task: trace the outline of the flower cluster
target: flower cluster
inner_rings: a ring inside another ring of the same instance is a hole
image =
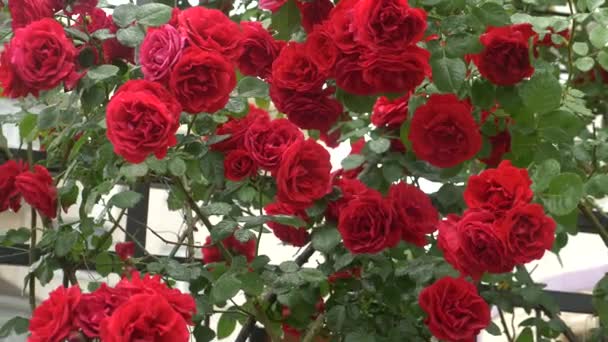
[[[35,165],[32,171],[28,169],[28,165],[20,161],[10,160],[0,166],[0,212],[10,209],[17,213],[21,207],[22,198],[41,214],[50,219],[54,219],[57,214],[57,191],[52,178],[48,170],[44,167],[40,165]]]
[[[192,297],[168,286],[161,282],[160,276],[141,275],[135,271],[130,278],[123,278],[114,288],[103,284],[92,293],[82,294],[80,288],[75,286],[69,288],[59,287],[34,311],[29,328],[31,335],[27,341],[35,342],[62,341],[81,333],[88,338],[98,338],[104,341],[118,342],[140,340],[183,342],[189,341],[188,325],[192,325],[192,318],[196,310],[195,303]]]

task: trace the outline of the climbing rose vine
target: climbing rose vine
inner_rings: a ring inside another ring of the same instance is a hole
[[[27,334],[27,341],[181,342],[229,339],[244,342],[257,328],[271,341],[428,341],[471,342],[483,331],[517,342],[575,338],[555,302],[527,267],[551,253],[558,254],[576,232],[579,219],[585,218],[608,245],[608,232],[599,219],[605,215],[596,202],[608,195],[608,137],[605,94],[608,81],[608,5],[602,0],[273,0],[163,1],[116,5],[98,0],[0,0],[1,31],[0,84],[2,96],[18,110],[0,114],[0,127],[18,127],[20,144],[15,148],[0,131],[0,212],[33,209],[32,227],[8,230],[0,239],[1,245],[29,249],[30,272],[25,280],[33,315],[8,320],[0,334]],[[116,236],[142,203],[141,184],[167,188],[166,206],[184,219],[178,238],[163,239],[152,221],[140,225],[173,249],[169,255],[154,255],[128,230],[124,239]],[[593,297],[601,323],[592,335],[598,340],[608,335],[607,280],[599,282]],[[507,325],[502,315],[519,307],[538,314],[516,326]],[[293,260],[271,260],[265,239],[281,244]],[[331,158],[345,147],[351,151],[340,162]],[[39,283],[48,289],[48,299],[38,300]],[[75,271],[88,271],[86,285]]]

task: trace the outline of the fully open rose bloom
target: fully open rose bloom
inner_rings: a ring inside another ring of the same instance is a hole
[[[395,224],[401,229],[403,240],[419,246],[423,246],[427,244],[426,235],[436,231],[439,221],[439,216],[429,197],[423,192],[415,186],[401,182],[390,186],[388,197],[395,213],[393,220]]]
[[[181,55],[185,42],[184,38],[180,36],[179,32],[172,25],[164,25],[157,29],[150,29],[144,40],[140,48],[140,61],[145,78],[152,81],[158,81],[167,80],[172,66],[178,61]]]
[[[9,2],[8,6],[11,16],[11,23],[13,31],[26,26],[31,23],[44,18],[52,18],[54,14],[53,3],[51,0],[14,0]]]
[[[34,310],[29,326],[29,330],[31,334],[28,339],[28,342],[41,342],[62,341],[66,339],[72,331],[76,329],[74,318],[75,310],[81,298],[81,292],[79,287],[75,286],[68,288],[60,287],[50,293],[48,298]]]
[[[488,326],[491,319],[489,306],[478,293],[476,287],[462,278],[444,277],[422,291],[419,296],[419,305],[427,315],[425,322],[432,334],[438,339],[453,342],[474,342],[479,332]]]
[[[470,159],[478,153],[481,148],[482,139],[477,124],[472,115],[472,106],[466,101],[461,101],[453,94],[432,94],[426,104],[417,108],[412,120],[408,139],[412,142],[412,147],[417,157],[428,162],[434,166],[446,168],[455,166],[462,162]]]
[[[315,28],[315,26],[320,24],[327,19],[331,10],[334,6],[330,0],[297,0],[296,5],[300,13],[301,20],[301,24],[304,29],[307,33],[311,33]]]
[[[257,171],[257,164],[252,158],[249,152],[245,150],[234,150],[229,152],[226,156],[224,160],[224,172],[225,178],[234,181],[239,181],[247,177],[253,176]]]
[[[150,154],[154,154],[157,158],[162,159],[166,154],[168,148],[176,144],[175,134],[179,126],[180,105],[168,91],[158,83],[141,80],[131,80],[121,86],[108,104],[106,121],[107,125],[107,135],[114,147],[114,151],[132,163],[139,163],[145,160]]]
[[[374,195],[370,193],[377,193],[376,189],[370,189],[358,179],[353,179],[337,177],[334,180],[334,186],[337,186],[340,190],[342,196],[338,199],[328,203],[327,210],[325,214],[327,219],[334,221],[337,221],[340,216],[341,210],[348,205],[349,202],[359,197],[364,197]]]
[[[38,97],[40,91],[53,89],[63,82],[67,88],[73,88],[80,77],[76,72],[76,63],[77,51],[72,42],[68,39],[62,26],[55,20],[48,18],[44,18],[14,32],[14,36],[4,49],[0,58],[0,85],[3,89],[3,95],[14,98],[26,96],[28,93]]]
[[[286,149],[294,143],[304,139],[303,133],[292,123],[286,119],[276,119],[269,122],[257,122],[250,126],[245,135],[244,145],[253,160],[262,168],[268,171],[274,172],[278,169]]]
[[[22,161],[9,160],[0,166],[0,212],[10,209],[16,212],[21,208],[21,195],[15,183],[17,176],[23,171],[27,169],[27,167]]]
[[[243,33],[243,37],[241,41],[241,48],[239,56],[237,60],[238,67],[242,74],[250,76],[258,76],[266,80],[271,75],[272,69],[272,64],[286,43],[282,41],[275,40],[270,33],[264,28],[260,22],[241,22],[240,25]]]
[[[277,189],[277,196],[280,201],[298,208],[305,208],[311,205],[314,201],[323,197],[331,191],[331,181],[330,177],[331,167],[330,156],[327,150],[312,139],[295,142],[284,153],[284,157],[276,175]]]
[[[52,178],[48,170],[44,167],[40,165],[35,165],[33,171],[24,171],[15,178],[15,186],[26,202],[34,208],[41,214],[51,219],[55,218],[57,214],[57,191]]]

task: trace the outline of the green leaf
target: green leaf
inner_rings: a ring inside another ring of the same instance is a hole
[[[305,227],[308,225],[305,221],[298,217],[289,215],[273,215],[275,216],[270,216],[269,215],[268,220],[282,224],[294,227]]]
[[[4,324],[0,329],[0,338],[5,338],[13,334],[20,335],[24,334],[28,332],[29,324],[29,320],[25,318],[21,317],[13,317]]]
[[[31,229],[29,228],[20,228],[16,229],[11,229],[7,231],[5,235],[0,236],[0,244],[4,246],[12,246],[18,244],[22,244],[26,242],[30,239]]]
[[[554,159],[549,159],[544,161],[539,165],[536,168],[532,176],[533,183],[531,189],[536,193],[542,192],[548,188],[550,183],[552,179],[560,173],[560,165],[558,161]]]
[[[589,50],[588,44],[584,42],[575,42],[572,47],[574,52],[578,54],[579,55],[584,56],[588,54]]]
[[[179,158],[175,158],[171,159],[168,165],[169,172],[173,175],[179,177],[183,176],[186,172],[187,168],[186,164],[183,159]]]
[[[232,210],[232,205],[228,203],[220,202],[214,202],[216,203],[211,203],[203,208],[204,211],[209,215],[229,215]]]
[[[214,331],[208,327],[204,325],[199,324],[194,328],[193,333],[196,342],[209,342],[213,341],[216,336]]]
[[[217,339],[223,339],[229,337],[236,328],[236,321],[233,314],[229,313],[223,313],[218,321],[217,328]]]
[[[109,29],[98,29],[100,30],[96,30],[92,35],[92,37],[101,41],[111,39],[116,37],[114,33],[111,33]]]
[[[461,58],[465,55],[475,53],[480,51],[482,47],[478,36],[466,33],[461,33],[463,34],[458,34],[447,37],[446,46],[445,50],[447,57],[456,58]]]
[[[494,26],[504,26],[510,23],[510,18],[508,14],[502,6],[496,3],[491,2],[487,2],[480,7],[476,6],[472,7],[472,11],[473,15],[485,25]]]
[[[352,332],[345,336],[346,337],[344,341],[347,342],[376,342],[376,339],[371,335],[367,333],[361,332]]]
[[[237,89],[239,96],[246,98],[264,98],[268,97],[268,93],[269,91],[267,83],[260,79],[255,77],[245,77],[240,80],[238,84]]]
[[[240,290],[241,285],[241,281],[232,274],[224,274],[217,280],[213,287],[211,291],[211,296],[215,303],[221,303],[225,302],[235,296]]]
[[[347,253],[340,256],[335,260],[334,267],[335,270],[340,270],[347,267],[348,266],[354,261],[355,256],[352,254],[347,252]]]
[[[391,144],[389,140],[385,138],[378,138],[380,139],[370,141],[369,144],[370,150],[378,154],[382,154],[390,149]]]
[[[63,257],[69,254],[73,247],[78,242],[79,234],[77,231],[62,231],[57,235],[57,239],[55,241],[55,255],[59,257]]]
[[[520,95],[527,108],[532,112],[543,113],[549,112],[560,107],[562,89],[560,83],[551,73],[543,72],[534,74],[531,79],[520,87]]]
[[[36,131],[36,127],[38,119],[36,115],[29,113],[27,113],[22,119],[19,124],[19,132],[21,138],[27,141],[33,141]]]
[[[593,46],[599,49],[601,49],[605,47],[608,42],[608,28],[602,25],[596,25],[589,33],[589,39]]]
[[[493,322],[489,322],[491,323],[486,327],[485,331],[494,336],[500,336],[502,332],[499,326]]]
[[[325,228],[314,229],[312,236],[312,245],[315,250],[328,254],[332,252],[334,249],[340,242],[342,238],[338,230],[334,227],[323,227]]]
[[[517,336],[516,342],[534,342],[533,332],[532,332],[531,328],[527,327],[522,331],[518,337]]]
[[[299,271],[299,276],[300,274],[301,278],[308,282],[313,283],[318,283],[327,280],[327,278],[324,273],[316,269],[304,268]]]
[[[484,79],[474,81],[471,90],[471,99],[473,104],[480,107],[484,109],[488,109],[494,106],[496,102],[496,90],[495,86],[486,80]]]
[[[113,196],[110,200],[110,204],[123,209],[133,208],[141,200],[143,196],[139,193],[134,191],[129,190],[117,194]]]
[[[587,6],[587,10],[588,8],[589,12],[593,12],[594,10],[598,8],[603,4],[604,4],[605,0],[585,0]]]
[[[327,313],[326,318],[327,326],[333,331],[338,332],[342,331],[344,324],[346,320],[346,307],[342,305],[338,305],[331,308]]]
[[[114,65],[106,64],[104,65],[100,65],[92,68],[88,70],[87,75],[91,80],[99,81],[107,79],[117,75],[120,69]]]
[[[285,273],[293,273],[297,272],[300,267],[293,261],[283,261],[279,266],[280,270]]]
[[[463,60],[459,58],[450,58],[440,57],[431,59],[432,75],[434,83],[439,90],[443,92],[449,92],[456,93],[461,87],[466,76],[466,66]]]
[[[554,177],[549,184],[548,190],[540,195],[546,208],[550,213],[561,216],[569,214],[572,211],[577,208],[577,206],[584,193],[583,188],[583,183],[579,175],[567,172]]]
[[[121,44],[126,46],[135,48],[144,40],[145,34],[143,30],[138,26],[130,26],[126,28],[122,28],[118,30],[116,35],[118,40]]]
[[[234,232],[234,236],[239,242],[244,243],[250,240],[255,238],[255,235],[251,230],[247,229],[239,229]]]
[[[241,282],[241,286],[244,292],[249,295],[253,296],[257,296],[263,293],[264,287],[264,282],[262,278],[258,274],[254,272],[247,272],[238,276],[238,277]]]
[[[58,117],[59,113],[56,107],[48,107],[43,109],[38,116],[38,120],[37,125],[39,130],[47,130],[56,126],[57,125]]]
[[[347,92],[340,88],[336,89],[336,99],[340,101],[345,107],[351,111],[358,113],[369,113],[371,112],[376,101],[377,97],[373,96],[364,96],[351,94]]]
[[[608,195],[608,175],[604,174],[596,174],[588,180],[585,186],[585,191],[587,194],[599,199],[604,197]]]
[[[592,69],[595,63],[594,59],[590,57],[581,57],[583,58],[578,58],[575,62],[575,66],[580,70],[584,72],[586,72]]]
[[[352,154],[343,159],[341,163],[343,169],[346,171],[355,169],[362,165],[365,161],[365,157],[363,155],[357,154]]]
[[[148,3],[143,5],[142,5],[137,8],[136,18],[138,23],[149,26],[158,26],[162,25],[166,23],[171,19],[172,13],[172,7],[159,3]]]
[[[115,24],[121,27],[126,27],[132,24],[136,18],[138,10],[136,5],[130,4],[124,4],[116,7],[112,13],[112,18]]]
[[[100,275],[104,277],[110,274],[115,268],[117,262],[113,256],[106,252],[101,252],[103,253],[98,254],[95,260],[95,266],[96,270]]]
[[[126,176],[126,177],[134,180],[135,179],[147,175],[148,171],[148,167],[146,163],[141,163],[139,164],[126,164],[122,166],[120,170],[120,174]]]
[[[600,66],[605,70],[608,70],[608,53],[604,51],[600,51],[597,56],[597,61]]]
[[[292,35],[300,26],[300,13],[296,5],[296,0],[288,0],[278,11],[272,14],[272,20],[270,28],[277,31],[275,38],[281,40],[290,40]]]

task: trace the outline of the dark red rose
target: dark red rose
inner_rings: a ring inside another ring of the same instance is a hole
[[[407,95],[391,101],[391,100],[383,96],[377,99],[376,103],[374,105],[371,120],[372,124],[378,127],[386,127],[392,129],[399,129],[406,120],[408,115],[408,105],[409,95]]]
[[[278,169],[286,149],[294,143],[304,139],[303,133],[292,123],[286,119],[276,119],[269,122],[257,122],[250,126],[245,135],[244,145],[253,160],[262,168],[273,173]]]
[[[341,56],[336,63],[335,68],[335,72],[336,84],[342,89],[350,93],[358,95],[368,95],[376,93],[374,86],[364,78],[364,67],[361,62],[363,55],[356,53],[352,54]]]
[[[356,154],[361,154],[365,146],[365,138],[362,137],[354,141],[351,141],[350,146],[351,144],[351,150],[349,154],[349,155]]]
[[[274,12],[278,11],[288,0],[259,0],[259,6],[261,9],[268,10]]]
[[[329,75],[333,75],[336,62],[340,56],[340,53],[327,28],[327,24],[322,26],[319,26],[311,33],[306,37],[305,46],[309,57],[318,68],[320,70]]]
[[[339,280],[348,279],[359,279],[361,276],[361,267],[355,267],[353,268],[341,271],[335,272],[328,276],[328,281],[331,285],[335,283]]]
[[[353,200],[360,197],[381,196],[375,189],[369,188],[363,183],[357,179],[339,178],[334,181],[334,186],[337,186],[341,192],[340,198],[334,201],[329,202],[327,208],[325,215],[328,220],[336,221],[340,216],[340,212]]]
[[[415,186],[401,182],[390,186],[388,197],[395,213],[393,220],[394,224],[402,231],[402,239],[406,241],[422,247],[427,244],[426,235],[434,233],[437,229],[439,218],[438,212],[427,195]]]
[[[257,164],[252,158],[249,152],[245,150],[234,150],[229,152],[226,156],[224,160],[224,172],[225,178],[236,182],[248,177],[252,176],[257,173]]]
[[[170,87],[177,99],[183,106],[184,110],[192,114],[196,114],[202,112],[213,113],[223,108],[228,102],[230,93],[236,85],[236,76],[233,66],[221,55],[217,53],[204,51],[196,48],[187,48],[180,59],[174,66],[172,70],[170,82]]]
[[[496,85],[507,86],[516,84],[525,78],[531,76],[534,72],[534,67],[531,65],[529,53],[529,42],[530,38],[536,36],[531,24],[526,23],[501,27],[489,27],[483,35],[479,38],[485,49],[480,53],[473,56],[473,60],[482,76],[483,76]]]
[[[14,98],[25,96],[29,93],[37,97],[40,91],[53,89],[63,82],[68,89],[73,88],[81,75],[76,73],[76,63],[77,51],[72,42],[68,39],[62,26],[55,20],[48,18],[44,18],[14,32],[14,36],[4,49],[0,58],[0,85],[3,89],[3,95]]]
[[[190,295],[182,293],[176,289],[169,288],[166,284],[162,282],[160,275],[151,276],[146,273],[143,277],[137,272],[133,272],[130,278],[123,277],[120,282],[116,285],[115,289],[121,295],[133,296],[137,294],[145,293],[150,294],[157,294],[164,298],[177,313],[183,318],[186,323],[191,324],[193,315],[196,313],[196,305],[193,298]]]
[[[272,65],[272,85],[282,90],[288,90],[303,93],[318,92],[321,88],[328,76],[326,71],[320,69],[307,52],[306,46],[302,43],[290,42],[283,49]]]
[[[267,111],[251,105],[250,106],[248,114],[242,118],[232,118],[227,122],[218,127],[216,131],[216,135],[228,135],[228,138],[210,146],[213,150],[220,151],[225,153],[231,150],[240,149],[245,149],[244,140],[247,132],[254,124],[269,125],[270,123],[270,117]]]
[[[27,165],[20,161],[10,160],[0,166],[0,213],[9,209],[9,208],[16,213],[21,207],[21,200],[22,196],[19,192],[19,190],[16,185],[16,177],[22,172],[27,169]]]
[[[472,107],[468,102],[459,100],[454,94],[433,94],[425,105],[418,107],[411,122],[409,137],[413,150],[417,157],[435,166],[445,168],[452,167],[475,156],[481,148],[482,141],[477,124],[472,115]]]
[[[422,48],[413,45],[393,53],[376,52],[372,53],[368,53],[362,56],[361,66],[363,69],[363,78],[371,87],[372,93],[381,93],[385,92],[396,93],[410,92],[423,82],[426,77],[431,77],[432,71],[429,63],[430,59],[430,52]]]
[[[221,11],[214,9],[210,9],[200,6],[195,6],[182,11],[179,16],[179,29],[188,39],[191,45],[198,47],[203,50],[217,53],[232,62],[236,62],[240,52],[240,42],[242,37],[242,33],[238,25],[232,21]]]
[[[25,171],[15,177],[15,186],[28,204],[29,204],[41,214],[51,219],[55,218],[57,214],[57,190],[50,174],[46,168],[40,165],[34,165],[34,171]]]
[[[53,18],[54,15],[53,4],[50,0],[13,0],[9,2],[8,6],[11,16],[11,23],[13,32],[17,32],[17,29],[25,27],[31,23],[46,18]]]
[[[67,338],[72,330],[76,330],[74,322],[74,316],[75,310],[81,298],[81,292],[78,286],[67,288],[60,286],[49,294],[49,298],[43,302],[34,310],[29,325],[29,330],[31,334],[28,338],[28,342],[38,342],[61,341]]]
[[[241,242],[232,235],[222,241],[223,245],[234,255],[244,255],[249,262],[255,258],[256,250],[256,238],[251,239],[246,242]],[[223,261],[224,259],[218,247],[213,244],[210,236],[208,236],[202,249],[203,261],[205,264]]]
[[[118,290],[109,287],[103,282],[98,289],[91,293],[82,295],[81,299],[76,309],[75,317],[75,324],[84,334],[90,338],[95,338],[99,337],[99,333],[101,322],[112,315],[112,313],[130,297],[131,293],[126,291]]]
[[[286,43],[282,41],[275,40],[269,32],[262,26],[260,22],[249,22],[245,21],[240,23],[243,34],[240,53],[237,62],[239,69],[242,74],[250,76],[258,76],[266,80],[272,73],[272,64]]]
[[[320,134],[319,138],[327,147],[332,148],[336,148],[340,145],[340,141],[339,140],[341,136],[341,134],[340,130],[336,130],[332,131],[321,131],[319,132]]]
[[[461,218],[456,215],[448,215],[447,219],[441,221],[439,225],[438,246],[443,251],[445,259],[456,269],[464,275],[469,275],[477,281],[485,272],[494,273],[501,273],[510,272],[514,266],[512,258],[507,252],[505,244],[494,228],[495,216],[492,212],[474,209],[468,209]]]
[[[437,339],[454,342],[473,342],[480,331],[486,328],[490,323],[491,318],[489,306],[478,293],[476,287],[462,278],[444,277],[422,291],[419,296],[419,305],[427,315],[425,322],[431,332]]]
[[[129,259],[134,256],[135,252],[135,246],[134,242],[130,241],[122,243],[118,243],[115,245],[115,249],[116,253],[122,261],[125,261]]]
[[[100,336],[101,340],[109,342],[123,342],[139,340],[146,340],[162,342],[185,342],[189,341],[190,336],[186,322],[171,306],[164,297],[158,294],[150,293],[142,293],[130,297],[128,301],[122,305],[107,319],[101,322]]]
[[[371,192],[366,196],[359,196],[348,202],[348,204],[341,209],[338,224],[338,229],[343,239],[344,245],[352,254],[361,254],[365,253],[374,254],[397,245],[401,239],[401,231],[399,227],[393,223],[393,211],[389,202],[385,201],[379,194]]]
[[[278,110],[286,114],[289,120],[302,129],[315,129],[324,132],[329,130],[337,121],[344,110],[341,102],[332,97],[336,89],[329,87],[321,92],[299,93],[301,92],[284,91],[271,85],[270,91],[270,95]]]
[[[354,7],[360,0],[341,0],[331,12],[328,20],[327,21],[327,28],[335,43],[342,52],[347,54],[359,52],[360,46],[356,41],[353,19]]]
[[[532,199],[534,195],[530,187],[532,182],[526,169],[512,166],[511,161],[505,160],[500,163],[497,169],[488,169],[477,175],[473,175],[469,179],[463,195],[466,203],[469,208],[479,208],[486,209],[494,213],[498,216],[502,216],[508,210],[516,206],[529,203]]]
[[[175,133],[179,127],[180,105],[167,90],[158,83],[142,80],[130,80],[120,87],[108,104],[106,117],[107,127],[107,137],[113,144],[115,153],[122,156],[131,163],[141,163],[152,153],[159,159],[165,158],[168,148],[176,144]]]
[[[185,43],[185,39],[181,37],[177,29],[170,25],[164,25],[157,29],[150,29],[142,43],[140,50],[140,61],[145,79],[153,81],[167,81],[172,67],[180,58]]]
[[[404,47],[416,43],[422,39],[427,26],[426,13],[423,9],[413,8],[409,7],[407,0],[362,0],[357,3],[354,12],[354,25],[356,29],[357,38],[360,43],[377,49],[396,49],[400,50]]]
[[[273,230],[274,235],[283,242],[292,246],[301,247],[305,246],[310,240],[310,235],[305,226],[301,227],[295,227],[275,222],[269,221],[267,224],[269,228]],[[277,202],[266,205],[264,209],[268,215],[284,215],[295,216],[305,221],[308,220],[308,216],[304,210],[295,208],[287,204]]]
[[[296,5],[300,13],[301,20],[301,24],[305,31],[309,33],[313,31],[316,25],[320,24],[325,21],[328,17],[330,12],[334,6],[330,0],[313,0],[311,1],[303,0],[296,1]]]
[[[551,250],[555,237],[554,237],[556,225],[555,221],[551,218],[545,215],[542,205],[533,203],[531,204],[525,204],[515,207],[507,212],[504,218],[498,226],[498,233],[506,243],[508,253],[513,257],[515,264],[524,264],[536,260],[541,259],[544,254],[545,250]]]
[[[314,201],[323,197],[331,191],[331,181],[330,177],[331,167],[330,156],[327,150],[312,139],[306,139],[308,140],[296,142],[286,149],[284,153],[283,159],[276,175],[277,191],[277,196],[280,202],[286,203],[298,208],[305,208],[311,205]]]

